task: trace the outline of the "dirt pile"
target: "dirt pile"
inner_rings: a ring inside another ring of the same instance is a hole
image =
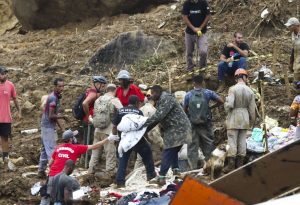
[[[14,28],[18,23],[18,21],[14,14],[13,9],[12,3],[11,0],[0,0],[0,35],[4,34],[5,32],[10,30]]]

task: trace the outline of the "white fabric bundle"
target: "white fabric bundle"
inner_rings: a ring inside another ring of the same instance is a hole
[[[121,136],[121,140],[118,147],[118,151],[119,157],[122,157],[124,152],[126,152],[136,145],[140,140],[142,138],[146,131],[147,127],[143,128],[144,129],[139,130],[144,124],[148,118],[140,115],[134,114],[128,114],[123,117],[121,121],[117,127],[118,131],[122,132]]]

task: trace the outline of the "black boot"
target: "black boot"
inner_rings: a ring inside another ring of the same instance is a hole
[[[244,165],[244,158],[246,157],[242,156],[237,156],[236,161],[236,168],[238,168]]]
[[[228,157],[228,163],[226,167],[224,168],[223,172],[227,174],[228,173],[234,170],[235,168],[235,157]]]

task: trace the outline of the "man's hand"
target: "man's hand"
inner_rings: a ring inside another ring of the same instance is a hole
[[[235,47],[235,44],[231,43],[228,43],[227,46],[228,47],[233,48],[231,47]]]
[[[121,138],[117,135],[115,135],[111,133],[107,138],[109,141],[119,141],[120,139]]]
[[[234,60],[231,58],[227,58],[226,61],[228,63]]]

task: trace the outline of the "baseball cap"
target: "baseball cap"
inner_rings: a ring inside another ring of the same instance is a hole
[[[293,17],[289,19],[288,20],[284,25],[288,27],[294,25],[300,25],[300,23],[298,19],[294,17]]]
[[[8,72],[6,68],[2,66],[0,66],[0,73],[3,74]]]
[[[66,130],[63,134],[63,138],[62,136],[63,140],[66,140],[72,138],[78,134],[78,131],[77,130],[73,131],[70,129],[68,130]]]

